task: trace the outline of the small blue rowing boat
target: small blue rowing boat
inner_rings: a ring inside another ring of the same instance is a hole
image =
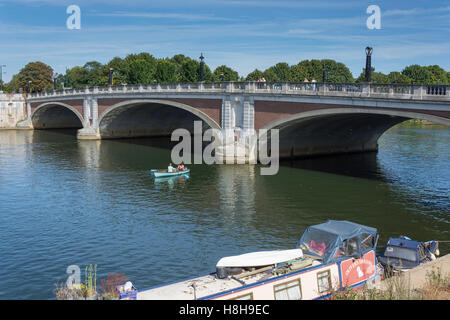
[[[169,172],[166,170],[162,170],[152,169],[151,171],[151,175],[156,178],[163,177],[170,177],[174,176],[185,175],[190,173],[190,169],[186,169],[182,171],[174,170],[173,172]]]

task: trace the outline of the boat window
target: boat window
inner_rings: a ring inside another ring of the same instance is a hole
[[[404,248],[398,247],[389,246],[385,248],[384,256],[389,257],[391,257],[403,259],[411,261],[417,261],[416,251],[413,249]]]
[[[349,257],[360,254],[359,253],[358,242],[358,237],[355,237],[350,239],[344,240],[342,244],[337,251],[335,257]]]
[[[317,273],[318,290],[320,294],[321,293],[322,293],[330,291],[331,287],[331,275],[329,270],[326,271]]]
[[[235,297],[236,298],[229,299],[232,300],[253,300],[253,293],[248,293],[250,294],[247,294]]]
[[[336,238],[336,235],[320,230],[311,229],[303,235],[299,246],[302,250],[307,251],[313,254],[321,257],[325,257],[329,253],[330,249],[335,242]]]
[[[373,248],[375,244],[375,239],[374,235],[365,233],[362,234],[361,243],[361,251],[363,252],[365,251]]]
[[[274,286],[274,294],[275,300],[301,300],[302,298],[301,288],[301,284],[299,279],[295,280],[280,284]]]

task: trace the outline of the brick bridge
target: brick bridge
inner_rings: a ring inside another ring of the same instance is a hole
[[[77,139],[103,139],[160,136],[169,136],[175,128],[185,128],[193,132],[193,120],[201,120],[204,128],[210,127],[233,133],[238,141],[260,129],[280,128],[280,157],[290,157],[377,150],[379,137],[392,126],[408,119],[421,119],[450,126],[450,85],[405,85],[363,84],[276,83],[250,82],[223,82],[216,83],[129,85],[75,89],[30,94],[26,99],[26,109],[27,119],[19,126],[37,129],[68,128],[79,128]]]

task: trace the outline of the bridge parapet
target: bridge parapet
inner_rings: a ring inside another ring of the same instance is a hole
[[[102,87],[89,87],[78,89],[66,89],[58,91],[52,91],[33,93],[28,96],[27,100],[37,100],[49,98],[64,98],[94,95],[103,96],[129,94],[172,93],[215,94],[225,94],[236,93],[240,94],[267,95],[326,96],[345,97],[363,97],[393,99],[416,100],[450,101],[450,85],[422,85],[388,84],[350,83],[325,83],[303,82],[299,83],[285,82],[214,82],[212,83],[182,83],[160,84],[159,83],[143,85],[122,85]]]

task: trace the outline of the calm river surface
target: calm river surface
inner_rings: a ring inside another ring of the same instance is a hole
[[[170,150],[156,147],[151,140],[77,141],[73,134],[50,131],[0,131],[0,299],[53,299],[54,283],[67,280],[66,268],[73,264],[81,266],[83,281],[85,265],[98,264],[97,279],[105,277],[108,272],[125,273],[138,289],[212,272],[219,257],[252,251],[294,248],[299,238],[307,226],[331,219],[345,219],[378,228],[380,234],[379,249],[385,244],[389,237],[404,234],[420,240],[450,240],[450,128],[437,126],[400,125],[381,136],[379,153],[285,162],[276,176],[260,176],[258,166],[194,165],[189,179],[177,178],[156,181],[149,178],[148,169],[166,167],[170,159]],[[450,252],[449,244],[441,244],[442,254]]]

